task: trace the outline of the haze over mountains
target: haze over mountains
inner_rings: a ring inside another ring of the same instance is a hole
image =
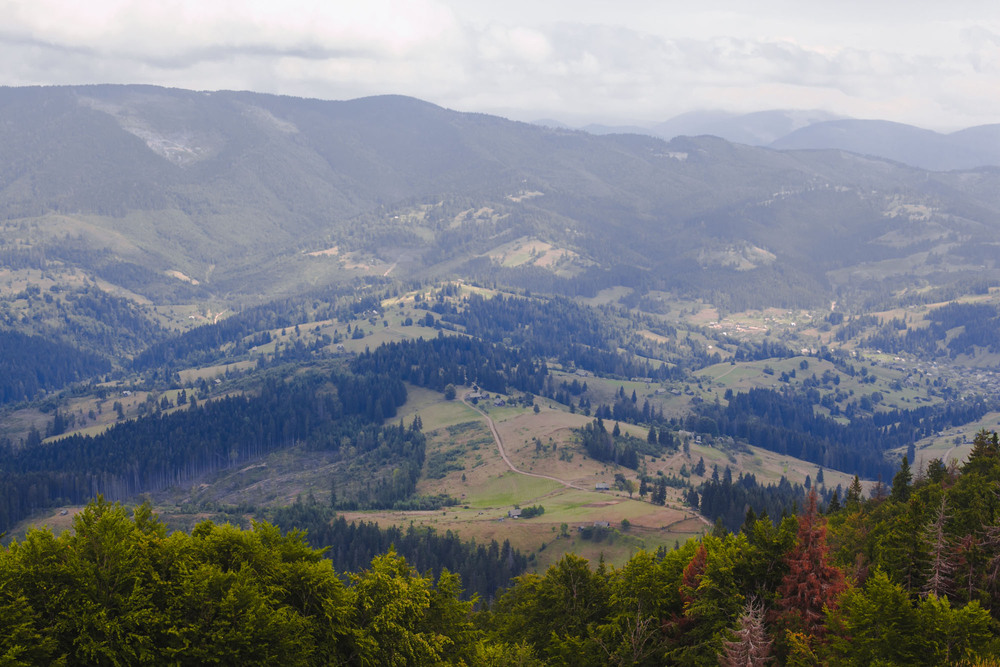
[[[679,136],[713,135],[735,143],[780,149],[836,149],[885,158],[924,169],[938,171],[969,169],[984,166],[1000,166],[1000,124],[977,126],[946,134],[891,121],[844,118],[822,111],[769,110],[744,114],[715,111],[690,112],[651,126],[628,125],[624,126],[588,125],[578,129],[594,134],[631,133],[646,134],[669,140]],[[556,120],[542,120],[538,124],[555,127],[561,126]]]
[[[153,299],[242,298],[292,293],[360,275],[411,277],[459,276],[577,295],[621,284],[642,293],[658,289],[722,300],[735,307],[753,302],[816,303],[886,288],[948,284],[958,280],[1000,278],[995,259],[1000,238],[1000,171],[935,172],[838,150],[772,150],[705,136],[670,140],[638,135],[597,135],[514,122],[491,116],[454,112],[416,99],[390,96],[335,102],[236,92],[204,93],[139,85],[0,89],[0,217],[5,221],[0,240],[6,253],[35,254]],[[780,140],[804,149],[827,128],[866,126],[886,146],[898,145],[898,126],[857,121],[824,121],[797,129]],[[755,127],[782,125],[766,113]],[[970,141],[988,128],[957,134]]]

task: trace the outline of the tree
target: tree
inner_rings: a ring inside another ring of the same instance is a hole
[[[922,591],[923,595],[933,595],[937,597],[944,597],[951,591],[955,564],[952,558],[953,550],[950,545],[944,530],[948,518],[947,509],[947,496],[942,494],[941,502],[934,519],[927,527],[925,532],[927,540],[930,546],[930,560],[927,581]]]
[[[858,475],[855,475],[848,489],[845,499],[846,507],[851,510],[857,510],[863,502],[863,490]]]
[[[398,665],[437,664],[447,644],[445,638],[432,631],[424,632],[421,624],[431,605],[430,581],[417,573],[393,549],[386,554],[373,559],[370,569],[352,577],[353,589],[356,594],[355,609],[361,624],[369,630],[366,634],[363,650],[367,655],[366,664]]]
[[[897,502],[906,502],[909,498],[911,487],[912,475],[907,457],[904,455],[901,461],[900,467],[893,479],[890,499]]]
[[[738,627],[734,639],[723,642],[723,653],[720,657],[720,666],[725,667],[757,667],[765,664],[771,660],[771,650],[772,640],[768,638],[764,626],[764,616],[762,606],[756,598],[749,598],[745,603],[743,612],[738,620]]]
[[[454,400],[456,396],[456,388],[454,384],[449,383],[445,386],[444,393],[444,398],[449,401]]]
[[[666,500],[666,482],[661,476],[657,481],[651,497],[651,503],[659,505],[664,505]]]
[[[866,582],[863,588],[851,588],[843,594],[840,607],[830,618],[834,633],[830,644],[834,656],[845,660],[833,660],[833,664],[867,665],[878,664],[921,665],[967,664],[980,654],[990,639],[990,615],[975,601],[959,609],[952,608],[948,599],[929,595],[914,605],[903,587],[892,582],[884,571],[878,569]]]
[[[783,579],[778,591],[780,597],[778,602],[779,616],[793,629],[799,629],[811,635],[820,636],[823,632],[823,622],[826,608],[835,608],[838,595],[845,589],[844,575],[840,569],[829,563],[825,521],[818,513],[816,491],[812,490],[809,494],[806,512],[798,518],[798,530],[796,544],[786,558],[789,570]]]

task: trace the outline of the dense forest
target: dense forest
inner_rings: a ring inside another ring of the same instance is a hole
[[[524,573],[529,560],[506,541],[502,545],[493,540],[484,545],[464,541],[452,530],[439,535],[433,528],[410,526],[403,530],[394,526],[383,528],[373,522],[348,522],[331,508],[314,503],[299,502],[290,506],[275,509],[270,514],[273,523],[285,531],[296,529],[303,530],[310,545],[321,550],[339,572],[357,572],[363,570],[374,557],[393,549],[420,572],[430,572],[436,580],[446,570],[461,576],[465,600],[477,595],[483,601],[490,601],[516,577]]]
[[[0,330],[0,405],[35,398],[40,391],[51,391],[111,370],[111,363],[106,359],[65,344],[38,336],[29,336],[14,331]]]
[[[352,362],[352,371],[362,374],[372,373],[392,375],[413,384],[441,391],[448,385],[477,385],[490,392],[506,392],[509,386],[526,392],[540,393],[548,370],[544,363],[525,358],[518,350],[469,338],[453,336],[440,336],[430,340],[421,339],[387,343],[372,351],[365,351]]]
[[[119,423],[98,436],[73,435],[50,443],[15,450],[8,442],[0,451],[0,530],[4,530],[31,512],[56,505],[85,502],[99,493],[116,500],[177,484],[201,474],[231,467],[304,439],[324,448],[340,447],[344,436],[364,434],[363,424],[379,423],[393,416],[406,397],[405,386],[396,378],[319,373],[290,380],[265,382],[258,394],[219,398],[170,412]],[[386,440],[374,438],[371,448],[376,448]]]
[[[951,403],[943,407],[924,406],[910,410],[892,410],[865,414],[860,410],[848,409],[849,423],[843,424],[831,418],[815,414],[814,406],[818,401],[808,395],[764,389],[753,389],[736,394],[725,406],[704,403],[697,409],[700,419],[692,415],[688,425],[695,430],[712,434],[720,433],[744,439],[751,445],[800,458],[825,467],[858,474],[865,478],[890,477],[894,468],[883,456],[884,451],[909,445],[916,439],[946,427],[970,422],[981,417],[989,410],[989,403],[981,398]]]
[[[204,521],[189,533],[170,534],[145,505],[131,512],[98,498],[74,518],[74,530],[56,538],[47,530],[33,530],[0,553],[0,650],[9,664],[76,663],[270,664],[529,665],[707,665],[788,664],[898,665],[993,664],[1000,656],[996,630],[1000,607],[1000,502],[995,491],[1000,481],[1000,439],[982,431],[967,462],[958,470],[936,461],[915,476],[904,459],[892,482],[865,499],[857,483],[823,515],[814,492],[808,496],[801,515],[780,520],[748,516],[739,532],[717,531],[669,550],[640,551],[619,569],[568,554],[542,574],[522,574],[491,604],[463,597],[461,577],[445,568],[428,535],[394,533],[401,543],[422,543],[412,563],[390,548],[344,580],[301,533],[257,522],[250,531]],[[341,547],[352,528],[301,505],[284,519],[320,528]],[[370,535],[354,560],[384,538],[363,525],[354,532]],[[490,546],[484,558],[517,561],[515,552]]]
[[[927,327],[911,327],[898,318],[881,324],[878,330],[865,339],[864,344],[869,347],[881,349],[895,353],[905,352],[931,359],[946,355],[953,359],[961,355],[973,355],[978,350],[994,353],[1000,352],[1000,313],[992,304],[963,303],[953,302],[933,309],[925,316]]]

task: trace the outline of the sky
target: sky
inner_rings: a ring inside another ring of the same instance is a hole
[[[119,0],[0,0],[0,86],[138,82],[199,90],[246,90],[325,99],[346,99],[379,94],[406,94],[457,110],[496,114],[519,120],[555,119],[576,126],[592,123],[649,125],[689,111],[712,109],[747,112],[770,109],[820,109],[845,116],[891,120],[943,131],[1000,121],[1000,2],[973,0],[756,0],[752,1],[591,0]]]

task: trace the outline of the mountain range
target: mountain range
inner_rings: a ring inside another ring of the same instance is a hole
[[[679,136],[711,135],[736,143],[779,149],[835,149],[884,158],[928,170],[941,171],[971,169],[984,166],[1000,166],[1000,124],[977,126],[950,133],[941,133],[891,121],[843,118],[824,111],[769,110],[743,114],[720,111],[701,111],[685,113],[662,123],[649,126],[635,125],[614,126],[590,124],[579,129],[597,135],[624,133],[645,134],[669,140]],[[543,126],[569,128],[554,120],[536,121]]]
[[[928,171],[853,150],[810,148],[808,136],[857,121],[825,121],[803,126],[779,140],[796,144],[779,150],[703,136],[664,139],[634,134],[606,135],[513,122],[499,117],[451,111],[414,98],[388,96],[345,101],[324,101],[240,92],[199,92],[143,86],[0,88],[0,250],[11,264],[42,255],[50,269],[93,276],[153,302],[219,299],[239,302],[290,294],[357,277],[420,279],[450,276],[571,294],[588,294],[620,284],[642,294],[660,289],[740,305],[823,303],[833,298],[976,279],[1000,279],[995,250],[1000,240],[1000,171],[988,168],[951,172]],[[897,146],[898,126],[868,124],[874,141]],[[975,145],[975,130],[959,133]]]

